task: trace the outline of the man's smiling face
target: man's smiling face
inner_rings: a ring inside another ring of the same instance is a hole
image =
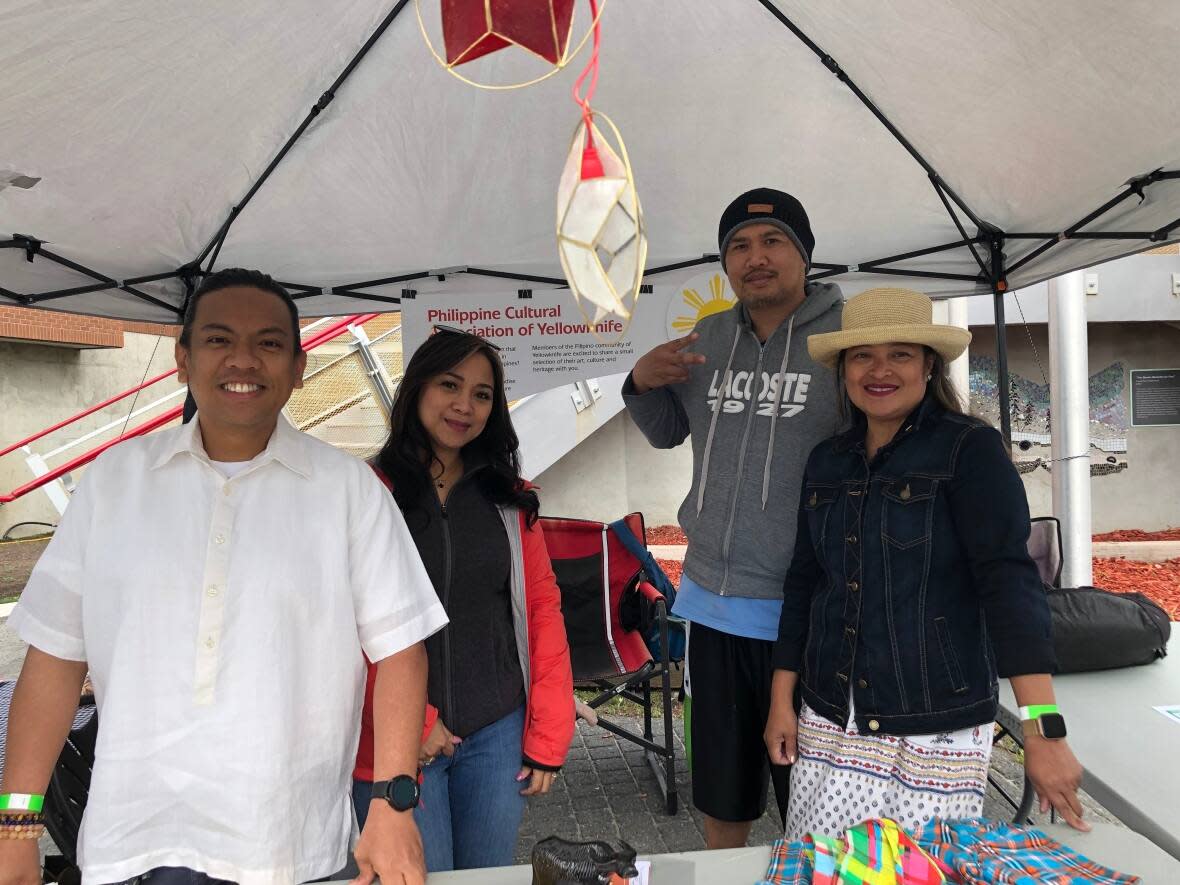
[[[233,286],[205,294],[198,301],[188,344],[177,343],[176,356],[180,381],[187,382],[198,408],[201,431],[207,452],[218,447],[220,437],[242,438],[243,434],[259,433],[263,447],[294,388],[301,387],[306,355],[298,349],[297,330],[292,327],[292,317],[286,305],[275,294],[249,286]]]

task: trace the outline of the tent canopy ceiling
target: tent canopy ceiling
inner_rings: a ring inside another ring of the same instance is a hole
[[[409,1],[381,7],[370,0],[211,0],[197,5],[151,0],[91,0],[87,3],[14,5],[0,34],[0,246],[0,303],[173,323],[186,292],[175,271],[196,262],[257,267],[304,288],[301,309],[309,315],[393,308],[399,289],[505,286],[471,273],[414,281],[430,269],[468,267],[557,280],[561,277],[554,236],[555,188],[578,114],[569,92],[582,61],[535,87],[515,92],[479,92],[450,78],[427,53]],[[971,238],[996,231],[1010,289],[1180,238],[1180,4],[1140,0],[996,0],[849,0],[820,4],[797,0],[726,0],[673,4],[608,0],[603,16],[602,74],[594,104],[614,120],[627,140],[648,227],[652,268],[716,252],[715,229],[722,208],[743,189],[764,185],[790,190],[807,206],[816,236],[815,273],[848,277],[847,267],[963,241],[943,196]],[[947,295],[992,291],[991,242],[978,242],[978,259],[963,245],[886,264],[919,274],[928,292]],[[1025,258],[1151,173],[1161,173],[1082,228],[1082,234],[1142,234],[1131,238],[1072,238]],[[500,52],[478,62],[478,73],[506,81],[526,70],[522,59]],[[310,125],[291,140],[311,110],[383,24],[384,29]],[[896,136],[814,51],[825,52],[896,131]],[[211,249],[234,210],[262,179],[217,250]],[[437,17],[437,0],[422,0],[424,15]],[[160,275],[121,289],[108,283]],[[941,177],[942,197],[920,159]],[[37,295],[91,289],[41,300]]]

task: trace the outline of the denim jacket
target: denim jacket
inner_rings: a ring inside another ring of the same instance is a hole
[[[864,424],[816,446],[805,469],[794,558],[784,583],[784,601],[773,667],[799,672],[802,697],[815,712],[840,725],[847,723],[851,696],[858,729],[865,734],[928,734],[991,722],[997,711],[997,678],[1055,670],[1048,605],[1038,571],[1028,554],[1029,514],[1024,488],[997,431],[974,418],[946,411],[929,395],[871,461],[866,458]]]

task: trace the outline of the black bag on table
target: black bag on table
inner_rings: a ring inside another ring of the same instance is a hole
[[[1165,656],[1171,628],[1168,613],[1141,593],[1117,593],[1089,586],[1074,588],[1045,588],[1052,616],[1053,641],[1060,673],[1081,672],[1148,664]]]

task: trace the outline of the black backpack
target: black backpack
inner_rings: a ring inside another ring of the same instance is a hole
[[[1115,593],[1095,587],[1057,588],[1046,586],[1046,592],[1052,615],[1053,640],[1060,673],[1080,672],[1149,664],[1165,656],[1171,628],[1168,613],[1141,593]]]

